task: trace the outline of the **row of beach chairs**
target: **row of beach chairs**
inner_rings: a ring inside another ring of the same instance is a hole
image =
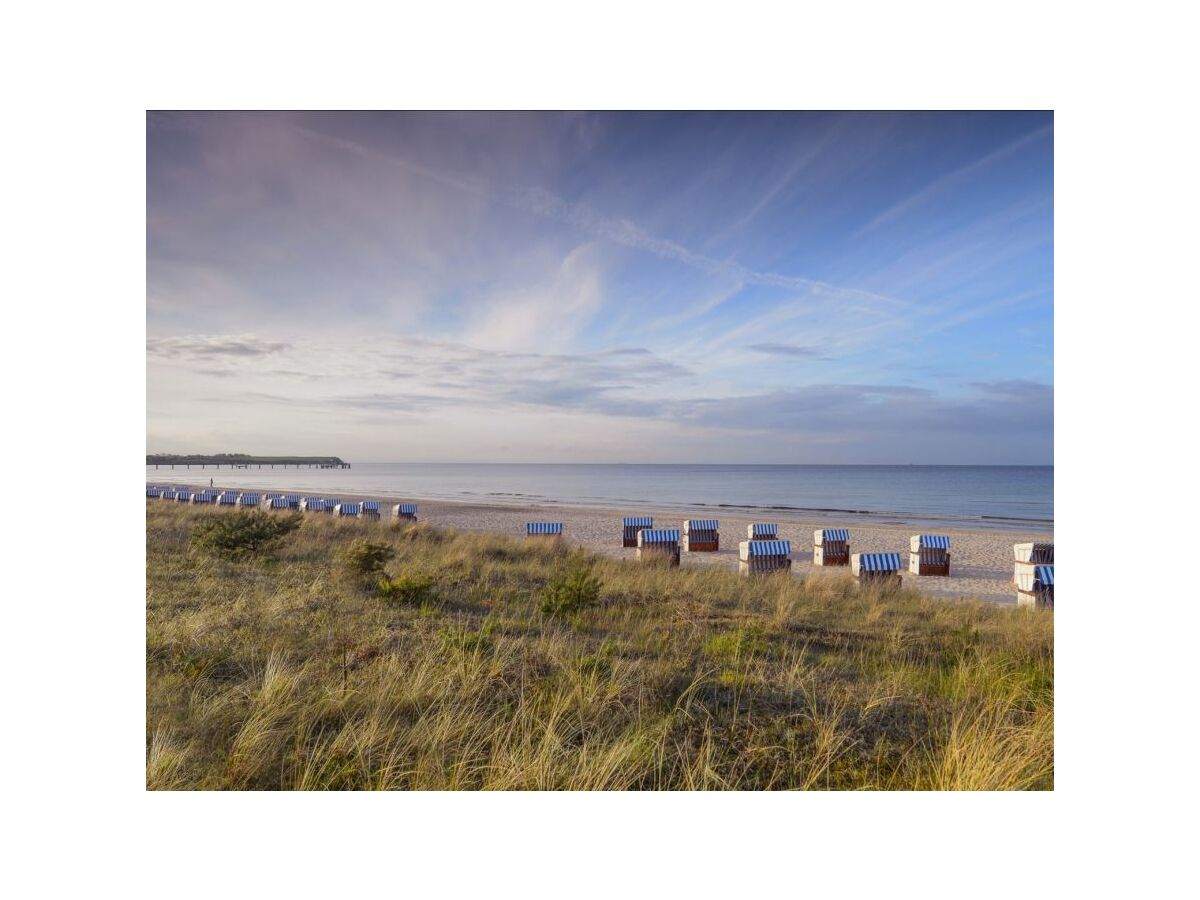
[[[347,517],[377,519],[381,518],[381,503],[375,500],[345,501],[340,498],[311,497],[294,494],[246,492],[211,489],[194,491],[152,485],[147,487],[145,496],[185,503],[285,511],[294,509],[303,512],[328,514],[337,517]],[[391,513],[394,518],[412,521],[417,521],[417,503],[398,503],[393,506]]]
[[[380,519],[381,503],[371,500],[355,501],[277,493],[244,492],[210,489],[195,491],[147,485],[147,497],[187,503],[328,514],[339,517]],[[718,552],[720,543],[718,519],[686,519],[680,528],[655,528],[652,516],[629,516],[622,519],[622,547],[635,548],[637,560],[679,566],[682,552]],[[812,558],[815,566],[848,566],[858,583],[900,583],[903,564],[901,552],[851,553],[849,528],[823,528],[814,530]],[[1024,543],[1014,545],[1014,580],[1018,605],[1053,609],[1053,543]],[[779,539],[777,523],[753,523],[746,527],[747,540],[738,543],[738,571],[746,576],[790,571],[792,564],[792,541]],[[907,571],[918,576],[950,576],[950,537],[945,535],[919,534],[911,536]],[[562,522],[527,522],[526,540],[542,542],[561,542],[565,529]],[[417,521],[417,503],[401,502],[391,507],[392,518]]]
[[[710,519],[687,519],[681,528],[655,528],[652,516],[629,516],[622,520],[622,546],[637,548],[637,559],[645,561],[666,561],[669,565],[678,566],[682,552],[716,552],[719,548],[719,521]],[[899,552],[851,553],[849,528],[823,528],[814,530],[813,561],[814,566],[848,566],[859,583],[900,583],[903,565],[902,556]],[[1014,580],[1017,590],[1018,605],[1053,609],[1053,543],[1025,543],[1014,545],[1015,563]],[[747,540],[739,543],[739,572],[745,575],[763,574],[791,570],[791,541],[779,539],[777,523],[753,523],[747,526]],[[951,576],[950,536],[918,533],[910,538],[908,572],[921,576]],[[529,522],[526,527],[527,540],[562,540],[563,524],[554,522]]]

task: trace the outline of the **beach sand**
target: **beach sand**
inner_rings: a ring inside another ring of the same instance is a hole
[[[386,525],[392,504],[402,501],[418,503],[418,521],[436,526],[468,531],[493,532],[524,538],[526,521],[562,521],[565,542],[616,558],[635,559],[636,550],[621,547],[623,515],[653,515],[655,527],[681,528],[684,518],[718,518],[720,522],[720,552],[682,553],[682,567],[719,566],[737,570],[738,543],[746,539],[746,527],[754,521],[779,523],[779,538],[792,541],[792,576],[803,576],[822,568],[812,565],[813,531],[819,527],[850,527],[852,552],[899,552],[907,569],[910,535],[922,533],[948,534],[951,538],[951,577],[917,576],[903,571],[904,584],[930,596],[954,599],[972,599],[1016,605],[1013,577],[1013,543],[1054,540],[1052,533],[1003,529],[932,528],[894,520],[874,521],[866,517],[825,517],[779,512],[751,514],[727,509],[701,509],[693,512],[649,506],[623,509],[561,505],[506,505],[355,494],[353,500],[377,499],[386,505],[383,521]],[[276,484],[260,490],[286,491]],[[822,570],[849,573],[849,567]],[[192,487],[207,487],[207,480],[193,483]],[[172,482],[184,487],[186,481]]]

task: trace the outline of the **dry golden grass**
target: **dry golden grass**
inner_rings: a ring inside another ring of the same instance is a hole
[[[155,789],[1047,789],[1053,787],[1053,617],[1025,610],[925,599],[911,592],[860,591],[844,573],[748,580],[723,571],[647,567],[494,537],[308,516],[273,557],[225,562],[191,549],[188,534],[203,517],[231,513],[152,500],[148,502],[147,675],[147,786]],[[419,606],[388,605],[338,567],[336,551],[361,537],[395,548],[389,574],[433,579],[436,593]],[[541,592],[557,567],[590,565],[602,583],[599,603],[566,619],[541,612]]]

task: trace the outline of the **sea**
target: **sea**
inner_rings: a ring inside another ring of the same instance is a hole
[[[322,495],[357,495],[486,503],[497,505],[555,505],[617,507],[635,512],[639,506],[717,513],[722,509],[801,516],[812,514],[906,522],[937,522],[963,527],[1027,529],[1051,529],[1054,519],[1052,466],[790,465],[370,463],[369,463],[354,463],[351,469],[263,468],[236,469],[147,467],[147,484],[199,484],[213,477],[216,487],[275,489]]]

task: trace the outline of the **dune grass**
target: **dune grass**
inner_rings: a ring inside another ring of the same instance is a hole
[[[237,513],[149,500],[147,518],[147,784],[150,789],[1043,789],[1053,788],[1053,615],[990,605],[929,600],[907,590],[859,590],[845,572],[747,579],[725,570],[656,568],[492,536],[310,516],[270,555],[214,556],[191,543],[192,532],[210,517]],[[384,590],[346,567],[348,546],[361,539],[391,547]]]

